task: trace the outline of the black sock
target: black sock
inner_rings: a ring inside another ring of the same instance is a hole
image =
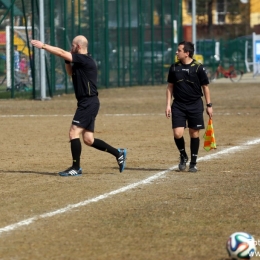
[[[93,144],[91,145],[92,147],[97,149],[103,151],[107,152],[115,156],[116,157],[118,157],[119,153],[119,151],[115,148],[109,145],[105,142],[103,140],[97,139],[95,137]]]
[[[183,137],[182,137],[178,139],[176,138],[174,138],[175,143],[181,155],[187,156],[185,149],[185,142]]]
[[[71,150],[73,162],[72,166],[77,170],[80,168],[80,157],[82,148],[81,147],[81,143],[79,138],[75,138],[77,139],[73,139],[70,141],[71,145]]]
[[[191,138],[190,144],[191,156],[191,162],[189,162],[193,165],[196,165],[196,162],[199,149],[200,141],[199,137],[197,138]]]

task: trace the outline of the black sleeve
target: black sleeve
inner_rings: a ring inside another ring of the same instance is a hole
[[[202,66],[204,65],[200,65],[197,72],[200,83],[201,86],[206,85],[210,84],[209,83],[208,76],[207,78],[206,69]]]
[[[173,63],[169,69],[167,82],[170,83],[174,83],[173,73],[172,72],[174,68],[174,64]]]
[[[84,63],[86,59],[85,60],[85,55],[80,54],[76,53],[72,53],[72,62],[74,63],[78,63],[83,64]]]

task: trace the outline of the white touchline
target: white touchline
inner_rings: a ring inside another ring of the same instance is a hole
[[[70,116],[69,114],[61,115],[54,114],[48,115],[26,115],[22,114],[20,115],[0,115],[0,118],[18,118],[29,117],[33,118],[42,117],[73,117],[72,113]],[[100,112],[99,116],[164,116],[164,114],[162,113],[153,113],[135,114],[101,114]]]
[[[33,118],[42,117],[73,117],[73,114],[57,115],[59,114],[43,115],[26,115],[22,114],[20,115],[0,115],[0,118],[18,118],[29,117]],[[114,116],[112,117],[116,116],[120,117],[121,116],[131,116],[135,117],[140,116],[165,116],[165,114],[163,113],[146,113],[140,114],[142,113],[136,114],[105,114],[99,113],[99,116],[109,116],[107,117]],[[213,114],[216,115],[223,115],[228,116],[238,115],[243,115],[243,114],[247,115],[250,113],[239,113],[241,112],[230,113],[224,112],[226,113],[217,113],[217,112]]]
[[[91,203],[100,201],[112,196],[132,189],[138,186],[151,183],[155,180],[159,178],[169,172],[177,168],[179,166],[174,166],[164,171],[158,172],[158,173],[138,182],[131,184],[110,192],[98,196],[94,198],[90,199],[74,204],[68,206],[51,212],[35,216],[7,226],[0,229],[0,235],[5,232],[9,232],[10,231],[15,230],[19,227],[29,225],[38,220],[41,219],[50,217],[67,212],[73,209],[81,207],[87,205]],[[237,151],[248,149],[251,145],[255,145],[260,143],[260,139],[254,139],[256,140],[249,141],[243,144],[222,150],[213,154],[202,157],[197,160],[201,161],[205,161],[225,154],[229,154],[233,153]]]
[[[70,117],[74,116],[72,114],[70,115],[59,115],[55,114],[51,115],[26,115],[23,114],[19,115],[0,115],[0,118],[16,118],[31,117],[33,118],[38,117],[61,117],[59,116],[64,117]]]

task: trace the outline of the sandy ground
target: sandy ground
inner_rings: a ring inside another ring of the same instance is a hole
[[[259,128],[260,82],[256,81],[251,83],[243,82],[236,84],[225,82],[216,82],[210,86],[214,112],[213,122],[217,144],[217,150],[206,152],[203,148],[203,131],[201,131],[201,145],[199,153],[198,172],[194,174],[177,171],[179,155],[173,141],[171,122],[164,117],[165,103],[165,86],[106,89],[100,91],[101,108],[96,123],[96,136],[114,146],[127,148],[128,152],[126,170],[120,174],[115,158],[108,154],[83,145],[82,159],[83,177],[62,178],[56,173],[70,166],[71,160],[68,130],[76,105],[74,95],[67,95],[56,97],[49,101],[21,100],[0,100],[1,129],[0,134],[1,155],[0,160],[0,192],[1,196],[0,233],[0,259],[119,259],[165,259],[187,260],[196,259],[227,259],[225,244],[230,234],[237,231],[250,232],[256,239],[260,239],[259,206],[260,133]],[[189,154],[189,138],[186,130],[185,135],[187,150]]]

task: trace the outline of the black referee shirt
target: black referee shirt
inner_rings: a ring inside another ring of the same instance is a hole
[[[171,65],[168,76],[168,82],[174,84],[173,92],[173,96],[176,101],[187,103],[191,103],[197,100],[203,96],[202,90],[201,86],[209,84],[208,78],[206,74],[205,69],[200,63],[194,60],[189,64],[183,64],[179,61]]]
[[[72,79],[76,98],[80,104],[84,99],[93,96],[98,96],[97,85],[97,67],[95,62],[90,55],[84,54],[77,54],[73,53],[72,56],[72,63],[73,61],[72,70]]]

